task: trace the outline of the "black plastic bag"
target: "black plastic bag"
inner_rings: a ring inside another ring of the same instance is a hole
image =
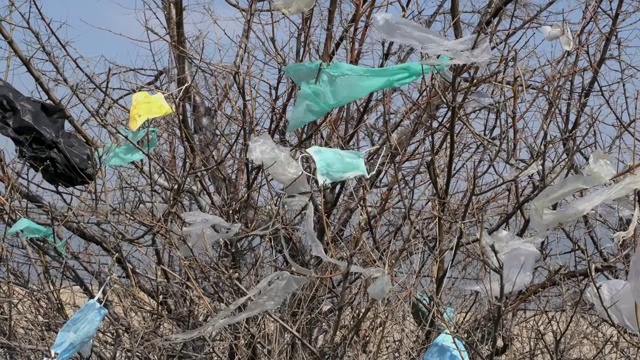
[[[64,126],[67,118],[63,109],[57,106],[24,96],[10,84],[0,79],[0,134],[11,138],[18,151],[18,157],[26,160],[33,170],[39,171],[47,182],[53,185],[67,187],[72,187],[91,183],[95,178],[97,170],[94,159],[94,149],[76,134],[64,130]]]

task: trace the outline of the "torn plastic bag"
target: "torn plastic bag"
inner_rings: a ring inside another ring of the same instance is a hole
[[[463,342],[453,337],[448,331],[443,331],[434,341],[424,354],[422,358],[424,360],[469,360],[469,356]]]
[[[247,158],[257,164],[262,165],[267,172],[278,182],[284,186],[284,190],[287,195],[294,195],[302,193],[310,193],[310,187],[299,163],[291,157],[289,149],[276,144],[267,133],[254,138],[250,141],[247,153]]]
[[[101,163],[105,166],[115,167],[128,165],[132,162],[144,159],[146,157],[145,153],[149,153],[155,150],[158,143],[157,128],[152,128],[144,129],[133,132],[121,127],[120,134],[126,138],[121,145],[114,144],[110,144],[101,149],[98,149],[98,156],[101,160]],[[141,141],[139,145],[143,152],[134,145]]]
[[[53,229],[38,224],[27,218],[21,218],[9,229],[7,231],[7,237],[22,231],[22,235],[26,238],[45,238],[51,245],[55,246],[60,253],[65,254],[66,245],[66,241],[62,240],[63,241],[56,242]]]
[[[132,104],[130,110],[129,129],[136,131],[145,122],[150,119],[168,115],[174,112],[174,110],[167,102],[163,94],[159,93],[152,95],[147,92],[144,91],[133,94],[132,99]]]
[[[96,334],[102,322],[108,313],[107,309],[97,301],[101,298],[106,283],[101,289],[94,299],[90,300],[68,320],[58,333],[56,340],[51,349],[51,354],[54,359],[59,360],[67,360],[82,350],[83,356],[91,353],[92,340]]]
[[[533,279],[533,273],[535,265],[541,254],[537,248],[538,244],[544,240],[541,238],[521,238],[504,230],[498,230],[494,234],[490,235],[484,232],[481,238],[481,242],[483,245],[483,251],[493,266],[502,270],[502,283],[500,275],[491,270],[489,274],[479,285],[467,287],[471,290],[487,293],[494,297],[498,297],[500,294],[501,283],[504,287],[504,293],[507,294],[524,289]]]
[[[284,73],[293,80],[300,88],[292,112],[288,118],[289,124],[286,131],[292,131],[300,128],[320,118],[328,113],[333,109],[350,103],[367,96],[376,91],[403,86],[419,79],[432,71],[433,67],[416,62],[402,64],[379,68],[368,68],[340,62],[333,62],[327,66],[319,61],[292,64],[283,68]],[[435,71],[446,70],[445,66],[437,66]]]
[[[638,325],[636,321],[635,310],[635,303],[630,283],[626,281],[617,279],[598,281],[597,286],[598,290],[592,285],[586,290],[584,296],[589,302],[593,303],[598,314],[601,318],[623,327],[632,332],[638,333]]]
[[[313,205],[309,202],[303,223],[301,227],[302,238],[305,246],[309,247],[313,256],[319,257],[326,262],[337,265],[340,269],[345,270],[348,268],[350,272],[363,274],[364,276],[374,278],[383,277],[383,279],[378,279],[371,284],[367,290],[370,296],[375,299],[380,300],[387,296],[392,287],[391,280],[384,270],[380,268],[365,268],[355,265],[350,265],[346,262],[337,260],[329,257],[325,252],[322,245],[318,239],[313,228],[314,226],[314,212]]]
[[[570,29],[567,22],[565,22],[561,25],[545,26],[541,26],[540,30],[547,41],[552,41],[559,40],[564,50],[568,51],[572,50],[574,46],[573,37]]]
[[[246,319],[264,312],[277,309],[285,300],[299,288],[308,282],[308,279],[304,277],[293,276],[284,270],[270,275],[263,279],[260,283],[250,290],[246,296],[235,301],[211,320],[199,328],[170,336],[162,340],[168,342],[182,342],[190,340],[200,336],[211,334],[226,326],[242,321]],[[252,297],[253,301],[247,304],[243,312],[236,315],[232,315],[235,310],[243,304]]]
[[[634,235],[637,224],[640,211],[639,210],[638,206],[636,206],[628,229],[625,231],[618,232],[613,235],[614,244],[619,245],[621,241],[630,238]]]
[[[67,187],[72,187],[89,184],[94,181],[97,171],[93,156],[94,149],[74,133],[68,132],[64,129],[67,118],[63,109],[53,105],[23,95],[7,82],[0,80],[0,134],[9,137],[17,148],[19,158],[25,159],[32,169],[41,173],[44,180],[53,185]]]
[[[313,8],[315,4],[315,0],[274,0],[273,5],[275,9],[287,15],[302,13],[304,13]]]
[[[192,225],[183,227],[182,231],[188,238],[188,244],[190,249],[181,249],[182,254],[189,257],[192,253],[196,255],[206,250],[209,245],[219,240],[224,240],[232,238],[241,228],[241,224],[230,224],[223,219],[217,216],[203,213],[199,211],[185,212],[180,215],[184,221]]]
[[[452,41],[442,38],[438,33],[412,21],[387,13],[379,13],[374,15],[374,28],[380,34],[382,38],[388,41],[392,41],[402,45],[408,45],[424,53],[431,55],[445,55],[451,59],[445,59],[435,60],[435,63],[446,64],[457,64],[480,63],[488,61],[491,57],[491,47],[488,37],[482,37],[476,42],[477,37],[475,34]],[[474,42],[476,45],[474,49]]]
[[[482,108],[489,108],[495,106],[496,102],[488,93],[481,91],[474,91],[467,96],[467,100],[464,104],[465,110],[469,111]],[[464,94],[459,94],[459,101],[464,97]]]

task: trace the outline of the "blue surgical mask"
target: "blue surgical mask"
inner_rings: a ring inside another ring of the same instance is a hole
[[[317,178],[320,185],[329,184],[346,180],[360,176],[369,177],[365,163],[365,153],[351,150],[344,150],[315,146],[306,150],[309,155],[313,158],[316,165]]]

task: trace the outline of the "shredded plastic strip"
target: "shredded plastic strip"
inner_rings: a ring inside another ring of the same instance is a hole
[[[412,21],[387,13],[379,13],[374,15],[374,27],[384,40],[395,42],[399,44],[411,46],[420,51],[432,55],[446,55],[449,59],[436,60],[428,63],[439,64],[457,64],[480,63],[485,62],[491,59],[491,46],[488,37],[482,37],[476,41],[477,37],[475,34],[452,41],[442,38],[438,33]]]
[[[181,248],[181,253],[185,256],[196,255],[207,250],[209,245],[217,241],[231,239],[241,228],[241,224],[232,224],[217,216],[203,213],[199,211],[192,212],[185,212],[180,215],[183,220],[191,225],[182,228],[182,233],[187,237],[187,241],[189,248]]]
[[[167,343],[187,341],[202,336],[214,333],[224,327],[244,320],[264,312],[277,309],[285,300],[299,288],[308,282],[308,278],[295,276],[285,271],[281,271],[270,275],[265,278],[257,285],[247,293],[247,295],[235,301],[226,309],[222,311],[211,320],[204,325],[196,329],[173,335],[162,340]],[[253,298],[253,301],[249,302],[242,313],[232,315],[236,309],[246,302],[249,298]]]

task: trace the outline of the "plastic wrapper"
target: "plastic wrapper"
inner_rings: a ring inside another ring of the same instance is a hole
[[[491,57],[491,46],[488,38],[482,37],[476,41],[477,36],[475,34],[452,41],[442,38],[438,33],[412,21],[387,13],[379,13],[374,15],[374,27],[383,39],[401,44],[410,46],[424,53],[431,55],[446,55],[450,59],[442,60],[439,64],[457,64],[480,63],[488,61]]]
[[[184,213],[180,215],[184,221],[191,225],[183,227],[182,231],[188,238],[189,249],[182,248],[181,253],[186,256],[193,254],[197,254],[205,251],[211,243],[232,238],[241,228],[241,224],[231,224],[220,217],[213,215],[203,213],[198,211]]]
[[[302,193],[308,193],[311,191],[309,185],[301,167],[297,161],[292,158],[288,149],[275,143],[268,134],[264,134],[252,139],[249,144],[247,154],[248,159],[257,164],[262,165],[269,174],[278,182],[284,186],[284,190],[287,195],[294,195]]]
[[[159,93],[152,95],[147,92],[144,91],[133,94],[132,99],[132,103],[130,111],[129,129],[136,131],[145,122],[150,119],[168,115],[174,112],[173,108],[166,101],[163,94]]]
[[[563,49],[567,51],[571,51],[574,46],[573,37],[570,28],[566,22],[561,25],[545,26],[541,26],[540,30],[547,41],[552,41],[559,40]]]
[[[46,239],[49,243],[57,248],[60,253],[65,254],[66,243],[63,239],[63,241],[56,242],[53,229],[48,227],[45,227],[36,223],[29,219],[21,218],[10,228],[6,231],[8,236],[21,232],[25,238],[42,238]]]
[[[434,341],[423,355],[422,360],[469,360],[469,356],[463,342],[453,337],[448,331],[443,331]]]
[[[92,339],[96,334],[102,322],[109,311],[96,301],[101,297],[104,287],[103,287],[95,298],[90,300],[68,320],[58,333],[56,340],[51,349],[51,354],[54,359],[59,360],[68,360],[74,355],[82,351],[83,357],[91,353]]]
[[[44,180],[53,185],[67,187],[72,187],[89,184],[94,181],[97,171],[97,167],[94,161],[94,149],[77,135],[65,130],[65,123],[67,119],[64,109],[23,95],[7,82],[0,80],[0,134],[9,137],[17,148],[19,158],[25,159],[32,169],[41,173]]]
[[[313,8],[315,4],[315,0],[273,0],[273,7],[277,10],[287,15],[302,13],[304,13]]]
[[[320,118],[328,113],[333,109],[353,102],[379,90],[395,88],[408,84],[421,78],[432,71],[433,67],[416,62],[402,64],[379,68],[369,68],[341,62],[333,62],[328,66],[318,61],[313,62],[298,63],[285,66],[283,70],[300,88],[292,112],[288,118],[289,124],[286,131],[292,131],[300,128]],[[434,69],[440,71],[446,69],[443,65]]]
[[[111,144],[98,151],[98,155],[101,159],[102,164],[105,166],[115,167],[124,166],[136,161],[146,158],[145,153],[153,152],[158,143],[157,129],[153,128],[149,128],[133,132],[126,129],[120,129],[121,133],[127,138],[121,145]],[[140,143],[139,145],[142,151],[132,144]]]
[[[211,334],[226,326],[239,322],[267,311],[275,310],[292,294],[299,288],[308,282],[308,278],[302,277],[294,276],[285,271],[281,271],[270,275],[263,279],[260,283],[250,290],[246,296],[235,301],[226,309],[222,311],[211,320],[199,328],[170,336],[165,339],[166,342],[184,342],[205,335]],[[232,314],[250,298],[254,299],[246,305],[243,311],[235,315]]]
[[[469,289],[481,292],[485,292],[494,297],[500,296],[501,283],[504,287],[504,293],[507,294],[523,289],[531,283],[536,261],[540,258],[541,254],[537,248],[538,244],[544,240],[541,238],[520,238],[504,230],[498,230],[492,235],[485,233],[482,236],[483,250],[494,268],[495,267],[502,270],[502,283],[500,274],[491,271],[488,277],[484,279],[480,285],[472,286]]]

